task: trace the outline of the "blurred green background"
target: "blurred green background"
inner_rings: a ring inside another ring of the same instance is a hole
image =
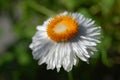
[[[90,59],[90,64],[80,61],[78,65],[73,68],[71,72],[73,76],[73,80],[120,80],[120,0],[0,0],[0,80],[69,80],[68,75],[68,73],[62,69],[58,74],[55,70],[46,70],[46,64],[39,66],[38,65],[36,60],[33,60],[32,53],[32,52],[29,48],[29,43],[30,45],[32,36],[35,34],[37,25],[42,25],[43,22],[49,17],[61,12],[67,11],[72,12],[76,12],[84,14],[85,16],[89,18],[93,18],[96,22],[96,23],[102,27],[102,35],[104,36],[102,39],[102,43],[98,45],[98,49],[99,51],[95,53],[96,57]]]

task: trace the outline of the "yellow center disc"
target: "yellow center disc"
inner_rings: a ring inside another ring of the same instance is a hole
[[[52,19],[48,25],[47,29],[47,33],[51,40],[52,39],[54,41],[59,42],[66,41],[70,39],[77,34],[78,30],[78,24],[77,23],[72,17],[68,16],[59,16],[55,17],[53,20]]]

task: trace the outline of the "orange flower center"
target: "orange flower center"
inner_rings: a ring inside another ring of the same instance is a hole
[[[78,30],[78,24],[77,23],[72,17],[68,16],[59,16],[55,17],[53,20],[52,19],[48,25],[47,29],[47,33],[51,40],[52,39],[53,41],[60,42],[66,41],[70,39],[77,34]]]

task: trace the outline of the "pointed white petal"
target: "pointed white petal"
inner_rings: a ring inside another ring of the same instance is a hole
[[[75,51],[77,56],[83,61],[87,62],[88,59],[84,56],[83,55],[83,51],[80,50],[78,44],[77,43],[74,43],[72,44],[73,48],[74,52]]]
[[[43,26],[37,26],[37,30],[42,31],[46,31],[46,30],[45,26],[41,25]]]
[[[88,37],[82,36],[79,37],[85,40],[92,41],[98,43],[100,43],[100,41],[96,39]]]

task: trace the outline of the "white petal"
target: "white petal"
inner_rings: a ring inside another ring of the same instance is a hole
[[[93,42],[86,40],[82,40],[80,41],[82,45],[89,46],[95,46],[98,45],[94,42]]]
[[[89,58],[90,56],[87,51],[86,48],[87,50],[87,46],[83,43],[81,43],[83,42],[79,40],[75,43],[77,43],[78,48],[85,57]]]
[[[63,68],[68,71],[72,68],[70,67],[73,66],[73,61],[71,61],[70,57],[71,59],[71,49],[69,43],[66,43],[64,48],[67,48],[63,50],[65,50],[65,54],[63,64]],[[72,58],[73,60],[73,57]]]
[[[33,44],[31,43],[29,46],[29,48],[33,49],[31,48],[33,48]]]
[[[90,22],[85,26],[89,26],[94,25],[95,21],[92,21]]]
[[[33,39],[42,38],[40,37],[44,38],[42,37],[47,37],[47,36],[46,32],[37,31],[35,35],[34,34]]]
[[[46,30],[45,26],[42,25],[40,26],[41,25],[37,26],[37,30],[42,31],[46,31]]]
[[[98,51],[95,46],[89,46],[88,49],[92,51]]]
[[[100,43],[100,41],[96,39],[88,37],[82,36],[79,37],[85,40],[92,41],[98,43]]]
[[[87,29],[87,33],[99,33],[100,32],[100,28],[98,27],[93,27],[89,29]]]
[[[68,15],[68,12],[66,11],[62,13],[59,14],[62,15]]]
[[[86,19],[85,25],[86,24],[87,24],[91,22],[93,20],[91,19]]]
[[[59,44],[56,48],[55,56],[55,60],[56,68],[58,68],[58,70],[61,66],[60,62],[61,60],[61,59],[60,55],[59,50],[61,46]]]
[[[92,34],[88,34],[88,36],[92,37],[100,35],[102,33],[90,33]]]
[[[43,25],[44,27],[48,27],[47,26],[49,23],[53,18],[50,18],[46,20]]]
[[[74,43],[72,44],[73,48],[74,52],[75,51],[77,56],[83,61],[87,62],[88,59],[84,56],[83,57],[83,53],[79,48],[79,47],[77,43]]]
[[[33,53],[33,55],[34,59],[38,59],[43,56],[46,56],[47,55],[49,50],[52,45],[53,47],[53,43],[52,43],[48,41],[47,41],[43,43],[39,46],[40,47],[35,48],[32,53]]]

